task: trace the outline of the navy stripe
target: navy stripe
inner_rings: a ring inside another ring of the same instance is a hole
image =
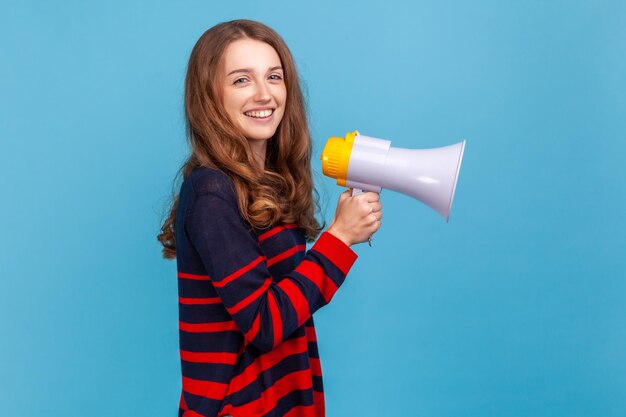
[[[313,387],[314,391],[321,392],[323,392],[323,382],[322,377],[313,375],[312,377]]]
[[[212,382],[216,382],[228,384],[234,375],[235,369],[234,365],[217,364],[197,363],[181,361],[181,366],[183,374],[187,377],[200,380],[206,380],[208,374],[209,375]]]
[[[194,305],[179,304],[179,314],[183,322],[188,323],[197,323],[220,322],[228,321],[232,319],[225,308],[222,304],[192,304]]]
[[[281,417],[283,416],[292,409],[297,406],[306,406],[314,404],[313,396],[310,390],[297,390],[293,391],[280,399],[277,403],[276,407],[269,412],[262,417]]]
[[[179,333],[180,340],[179,342],[181,351],[182,350],[193,352],[214,352],[219,351],[226,352],[237,353],[244,339],[242,334],[238,332],[212,333],[193,333],[181,331]]]
[[[316,342],[308,342],[309,357],[314,358],[319,359],[319,354],[318,347]]]
[[[179,296],[185,298],[191,298],[195,297],[200,298],[206,298],[215,297],[218,295],[213,286],[211,282],[207,280],[195,280],[182,278],[178,278],[178,288]]]

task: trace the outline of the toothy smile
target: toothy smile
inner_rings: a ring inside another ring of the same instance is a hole
[[[245,115],[250,117],[257,118],[266,118],[273,114],[274,109],[268,109],[266,110],[256,111],[252,111],[244,112]]]

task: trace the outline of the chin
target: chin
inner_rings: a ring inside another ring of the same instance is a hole
[[[273,129],[273,130],[270,129],[261,131],[257,129],[253,130],[249,130],[245,131],[245,135],[248,139],[253,140],[267,140],[272,138],[275,134],[277,129]]]

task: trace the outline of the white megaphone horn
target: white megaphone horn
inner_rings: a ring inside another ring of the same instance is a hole
[[[322,167],[324,175],[337,179],[338,185],[360,190],[380,193],[384,187],[410,196],[428,205],[448,221],[466,141],[444,147],[428,149],[408,149],[391,147],[391,141],[362,135],[355,131],[347,134],[345,138],[333,137],[329,138],[322,154]]]

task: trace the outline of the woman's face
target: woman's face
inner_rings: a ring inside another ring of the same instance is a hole
[[[286,98],[286,90],[282,65],[278,54],[269,44],[259,41],[246,38],[232,42],[226,49],[222,58],[221,69],[222,95],[223,105],[230,119],[244,134],[248,140],[267,140],[273,136],[283,117]]]

